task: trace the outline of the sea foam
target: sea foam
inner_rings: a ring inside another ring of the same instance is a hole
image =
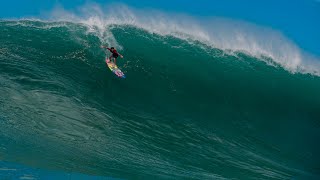
[[[270,28],[256,25],[251,23],[238,20],[216,17],[198,18],[183,14],[166,13],[155,10],[142,10],[131,8],[123,4],[109,5],[104,6],[94,3],[89,3],[73,11],[68,11],[58,5],[50,14],[48,19],[55,21],[63,21],[79,23],[83,24],[88,27],[88,32],[93,33],[99,37],[102,43],[111,44],[121,49],[121,46],[109,30],[112,25],[128,25],[143,29],[150,33],[153,33],[164,36],[172,36],[190,41],[199,41],[211,47],[234,52],[243,52],[263,60],[267,57],[272,59],[275,64],[279,65],[292,73],[302,73],[320,76],[320,59],[312,55],[302,51],[294,42],[287,38],[280,32]]]

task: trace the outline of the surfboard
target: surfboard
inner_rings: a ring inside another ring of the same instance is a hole
[[[110,62],[109,58],[106,58],[106,63],[109,68],[114,74],[120,78],[125,78],[125,76],[123,72],[118,68],[116,64],[114,64],[111,60]]]

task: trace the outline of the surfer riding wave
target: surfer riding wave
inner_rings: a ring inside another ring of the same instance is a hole
[[[117,49],[113,47],[109,48],[105,46],[101,46],[101,48],[103,48],[107,49],[112,53],[110,57],[109,56],[109,61],[112,61],[113,59],[114,64],[116,64],[116,60],[118,57],[119,55],[122,59],[124,57],[116,50]]]

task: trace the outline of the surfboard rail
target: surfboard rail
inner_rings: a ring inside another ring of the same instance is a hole
[[[122,70],[118,68],[118,66],[111,61],[110,62],[109,58],[106,58],[106,63],[109,68],[114,74],[120,78],[125,78],[125,74],[121,71]]]

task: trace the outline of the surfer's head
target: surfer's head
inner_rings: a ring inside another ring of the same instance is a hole
[[[112,47],[109,49],[113,49],[112,50],[116,48]]]

